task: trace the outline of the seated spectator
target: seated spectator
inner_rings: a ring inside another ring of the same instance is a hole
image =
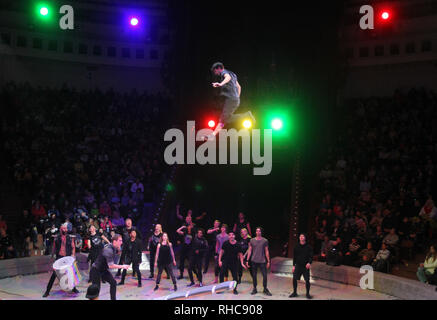
[[[321,245],[320,256],[320,261],[326,261],[327,256],[329,251],[331,250],[332,245],[331,241],[330,241],[328,236],[326,235]]]
[[[424,283],[437,284],[436,279],[437,281],[435,274],[435,270],[437,267],[437,252],[434,245],[431,245],[425,259],[424,263],[421,263],[417,271],[417,276],[420,281]]]
[[[136,190],[140,190],[141,193],[145,192],[144,191],[144,187],[142,183],[141,183],[139,179],[137,179],[135,183],[132,184],[130,191],[134,194],[138,191]]]
[[[100,228],[103,229],[106,234],[110,234],[110,231],[114,229],[111,221],[108,216],[105,216],[101,219],[103,220],[100,225]]]
[[[341,240],[339,237],[335,240],[331,241],[331,245],[326,258],[326,263],[329,265],[334,266],[338,266],[342,264],[343,258],[343,249]]]
[[[31,210],[32,215],[37,219],[39,219],[43,217],[47,216],[46,210],[45,210],[44,206],[41,205],[39,200],[37,200],[32,207]]]
[[[0,229],[5,229],[3,230],[7,231],[7,224],[5,220],[3,219],[3,215],[0,214]]]
[[[433,219],[436,220],[437,218],[437,209],[434,205],[434,203],[432,199],[428,199],[425,204],[422,208],[419,213],[419,216],[422,217],[429,219]]]
[[[352,239],[348,247],[348,249],[344,256],[344,264],[346,265],[355,266],[358,258],[358,254],[360,247],[360,246],[356,238],[352,238]]]
[[[6,259],[15,258],[16,256],[15,250],[11,239],[7,233],[5,229],[0,229],[0,259]]]
[[[101,204],[99,210],[100,215],[105,216],[111,217],[112,213],[111,207],[110,206],[106,200],[104,200]]]
[[[366,249],[361,250],[358,255],[360,259],[359,267],[360,266],[367,265],[371,265],[375,257],[375,252],[373,249],[372,242],[368,241]]]
[[[89,218],[91,218],[95,220],[97,220],[100,214],[99,210],[97,206],[97,203],[94,202],[92,205],[92,207],[90,211]]]
[[[396,233],[395,227],[390,230],[390,233],[385,236],[383,240],[383,242],[387,245],[388,249],[392,252],[392,254],[398,257],[399,249],[398,245],[399,241],[399,237]]]
[[[115,228],[120,229],[124,227],[125,223],[125,222],[124,218],[120,216],[120,212],[118,211],[113,211],[113,216],[111,220],[112,224]]]
[[[375,271],[383,272],[387,272],[388,264],[390,255],[390,251],[387,249],[387,245],[383,242],[381,246],[381,248],[378,252],[372,264],[372,266]]]

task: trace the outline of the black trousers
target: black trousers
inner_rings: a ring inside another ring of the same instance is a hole
[[[190,246],[185,244],[182,244],[180,255],[179,268],[180,274],[182,277],[184,272],[185,266],[185,260],[189,259],[190,251]]]
[[[229,270],[231,272],[233,279],[233,280],[237,282],[237,286],[238,284],[238,264],[237,262],[233,262],[231,263],[226,261],[222,261],[222,266],[220,272],[220,283],[224,282],[225,274],[227,275]]]
[[[256,290],[257,286],[257,276],[258,268],[259,268],[262,274],[263,278],[263,286],[265,290],[267,287],[267,270],[266,263],[258,263],[252,262],[251,265],[252,274],[253,282],[253,286]]]
[[[305,281],[306,287],[306,293],[309,294],[310,288],[310,270],[305,267],[305,265],[295,265],[295,270],[293,274],[293,288],[294,292],[297,292],[297,281],[300,280],[301,276],[303,276]]]
[[[56,271],[53,271],[52,275],[51,276],[47,286],[46,291],[47,292],[49,293],[50,292],[55,281],[57,277]],[[60,259],[61,258],[63,257],[61,256],[56,256],[56,260]]]
[[[234,121],[239,120],[245,117],[248,117],[249,113],[248,112],[241,114],[235,114],[235,112],[238,108],[240,104],[240,100],[239,98],[235,99],[228,98],[224,98],[224,102],[221,116],[220,117],[220,122],[224,124],[225,125]]]
[[[90,272],[90,276],[92,283],[93,284],[98,286],[100,291],[101,284],[101,280],[103,280],[110,284],[110,292],[111,300],[116,300],[116,289],[117,285],[116,281],[109,270],[107,270],[101,273],[94,267],[92,267]]]
[[[165,270],[168,276],[169,274],[174,285],[176,285],[176,279],[173,272],[173,264],[171,263],[167,265],[159,265],[158,263],[158,273],[156,281],[156,284],[159,285],[160,283],[162,272]]]
[[[204,261],[204,265],[203,269],[205,273],[208,271],[210,260],[213,255],[214,257],[215,247],[216,246],[209,246],[208,250],[205,255]]]
[[[141,273],[139,269],[139,263],[132,263],[133,274],[137,274],[138,284],[141,284]],[[123,268],[121,282],[123,282],[124,283],[127,272],[127,270]]]
[[[238,274],[239,278],[238,279],[240,283],[242,278],[243,272],[243,267],[240,262],[239,264],[238,262]],[[252,265],[250,261],[249,262],[249,266],[251,269],[251,265]],[[253,282],[253,277],[251,272],[250,271],[251,278],[252,276],[252,280]],[[245,263],[248,261],[244,260],[244,264]]]
[[[189,259],[189,261],[188,274],[191,282],[194,282],[193,276],[193,272],[194,272],[198,280],[198,281],[202,283],[202,269],[203,255],[200,255],[192,254]]]
[[[150,267],[150,275],[153,276],[154,276],[154,266],[156,254],[156,250],[152,250],[151,248],[150,253],[150,259],[149,263]]]

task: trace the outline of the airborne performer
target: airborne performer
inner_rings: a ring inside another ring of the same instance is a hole
[[[220,88],[220,96],[223,102],[223,107],[219,122],[212,135],[207,136],[204,138],[212,141],[215,137],[224,126],[232,122],[240,119],[250,117],[254,123],[255,119],[250,110],[246,113],[234,114],[240,105],[241,86],[238,81],[236,74],[231,71],[225,69],[223,64],[221,62],[217,62],[212,65],[211,70],[214,76],[219,77],[219,82],[212,83],[213,88]]]

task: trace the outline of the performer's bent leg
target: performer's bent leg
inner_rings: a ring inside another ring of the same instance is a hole
[[[139,264],[138,263],[134,263],[132,264],[133,272],[137,275],[138,285],[139,286],[141,286],[142,282],[141,276],[141,272],[139,268]]]
[[[100,273],[96,268],[92,267],[90,271],[90,275],[89,276],[91,281],[93,285],[97,285],[99,288],[100,291],[101,281],[100,277],[101,279]]]
[[[150,253],[150,259],[149,263],[150,269],[150,277],[152,278],[154,275],[154,265],[156,253],[156,251],[151,250]]]
[[[194,257],[190,257],[189,261],[188,272],[189,278],[191,283],[194,283],[193,272],[193,271],[195,268],[195,259]]]
[[[55,280],[57,277],[56,273],[54,270],[51,276],[46,289],[46,293],[49,293],[51,290]]]
[[[107,271],[102,274],[102,279],[103,279],[110,284],[110,292],[111,300],[116,300],[116,290],[117,284],[111,273],[108,271]]]
[[[298,283],[297,281],[301,278],[302,272],[301,268],[297,265],[295,266],[295,270],[293,274],[293,293],[297,293],[297,289]]]

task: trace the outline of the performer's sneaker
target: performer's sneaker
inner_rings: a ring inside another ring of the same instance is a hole
[[[149,275],[149,279],[151,279],[155,277],[153,276],[155,275],[151,274]]]
[[[177,291],[177,285],[174,285],[174,291]]]
[[[295,292],[293,292],[293,293],[289,295],[289,299],[290,298],[298,297],[298,294]]]
[[[237,289],[234,289],[233,292],[234,295],[238,295],[238,293]]]
[[[209,271],[207,270],[205,270],[204,269],[203,274],[205,274]]]
[[[183,276],[181,274],[180,276],[176,278],[179,280],[183,279]]]
[[[187,285],[187,287],[191,287],[195,285],[194,281],[193,283],[192,281],[191,283]]]
[[[256,119],[255,118],[251,112],[252,111],[248,111],[248,113],[251,119],[253,124],[257,123],[256,122]]]
[[[251,293],[251,295],[254,295],[258,293],[256,288],[254,288]]]
[[[203,287],[203,283],[201,281],[199,284],[199,287]]]
[[[81,293],[77,290],[76,286],[74,289],[73,287],[72,293],[79,294],[77,293]]]
[[[49,296],[49,292],[46,291],[43,295],[44,299],[45,298]]]
[[[308,299],[312,299],[313,298],[310,294],[306,294],[306,298]]]
[[[154,289],[154,291],[158,290],[159,288],[159,286],[157,284]]]
[[[119,282],[117,285],[119,286],[124,285],[124,282]]]
[[[138,283],[138,287],[142,287],[142,284],[140,283]]]
[[[264,294],[268,296],[272,296],[272,295],[268,289],[266,287],[263,292]]]

